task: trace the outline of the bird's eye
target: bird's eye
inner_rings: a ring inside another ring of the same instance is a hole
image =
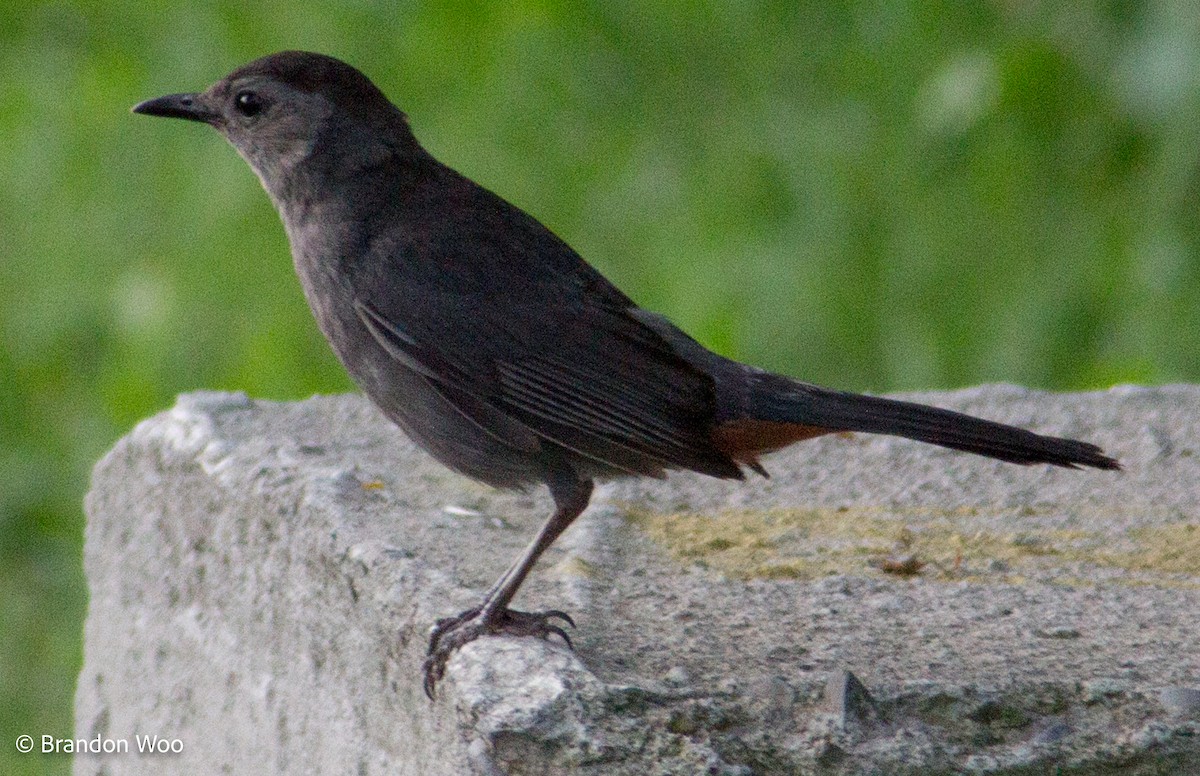
[[[244,91],[237,94],[235,98],[235,106],[237,111],[241,114],[248,117],[254,116],[260,112],[264,106],[264,102],[258,94],[252,91]]]

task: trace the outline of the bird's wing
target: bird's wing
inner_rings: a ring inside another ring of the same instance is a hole
[[[424,377],[431,389],[436,391],[455,409],[485,433],[513,448],[527,452],[537,452],[541,447],[541,442],[531,429],[479,397],[482,386],[471,377],[470,371],[441,356],[438,352],[425,347],[395,324],[391,322],[369,303],[356,301],[354,306],[359,318],[372,336],[389,354],[401,364]]]
[[[524,300],[506,296],[491,315],[487,296],[470,298],[426,288],[420,293],[393,295],[388,301],[389,313],[368,302],[358,301],[359,315],[370,332],[396,360],[422,375],[469,417],[494,435],[511,434],[511,429],[494,427],[516,424],[540,438],[628,473],[658,476],[667,468],[686,468],[721,477],[741,477],[737,464],[714,447],[710,435],[714,403],[712,379],[680,358],[659,334],[623,309],[594,296],[559,298],[530,292]]]

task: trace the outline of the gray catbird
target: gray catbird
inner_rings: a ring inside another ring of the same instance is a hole
[[[1017,463],[1118,469],[1118,463],[1090,443],[1045,436],[938,408],[821,388],[726,359],[705,349],[663,317],[639,308],[552,232],[523,211],[435,160],[416,140],[404,115],[358,70],[326,55],[285,51],[246,64],[202,93],[171,95],[140,103],[134,112],[206,122],[223,134],[255,171],[283,219],[301,284],[319,327],[358,386],[385,414],[442,463],[468,476],[504,489],[545,482],[557,507],[526,551],[473,608],[432,627],[423,685],[431,698],[452,651],[485,633],[568,637],[555,619],[574,625],[561,611],[526,613],[508,606],[539,556],[587,506],[595,478],[663,475],[668,469],[686,469],[721,478],[743,479],[743,466],[766,476],[758,457],[798,441],[841,430],[891,434]]]

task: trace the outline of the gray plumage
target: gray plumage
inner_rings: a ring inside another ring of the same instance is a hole
[[[465,475],[501,488],[546,483],[557,509],[528,550],[473,609],[438,623],[432,634],[424,683],[430,697],[452,650],[481,635],[499,632],[568,638],[554,620],[570,620],[563,612],[523,613],[507,607],[537,558],[586,506],[595,477],[662,476],[669,469],[686,469],[724,478],[743,478],[743,466],[764,474],[758,455],[812,436],[846,430],[893,434],[1015,462],[1117,469],[1116,462],[1088,443],[1049,437],[937,408],[825,389],[755,369],[709,352],[661,316],[640,309],[553,233],[524,212],[437,161],[418,144],[404,115],[359,71],[331,57],[303,52],[283,52],[246,64],[202,93],[170,95],[138,105],[135,112],[205,122],[225,136],[256,172],[282,218],[303,290],[323,334],[356,383],[383,412],[437,459]]]

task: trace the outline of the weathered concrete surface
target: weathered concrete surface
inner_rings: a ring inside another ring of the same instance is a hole
[[[919,399],[1101,444],[1126,465],[1121,474],[1016,467],[900,440],[862,436],[814,440],[768,460],[773,479],[731,483],[675,474],[669,482],[611,484],[541,564],[518,603],[528,608],[563,607],[577,617],[576,652],[535,640],[485,639],[454,657],[436,704],[421,695],[419,669],[429,624],[472,603],[526,543],[549,508],[545,493],[499,494],[454,476],[419,452],[357,396],[326,397],[295,404],[255,403],[237,394],[192,394],[130,433],[97,467],[88,505],[86,568],[92,594],[77,699],[77,737],[134,740],[135,733],[181,740],[181,754],[77,756],[75,773],[626,774],[1200,774],[1200,388],[1178,386],[1061,396],[995,386]]]

